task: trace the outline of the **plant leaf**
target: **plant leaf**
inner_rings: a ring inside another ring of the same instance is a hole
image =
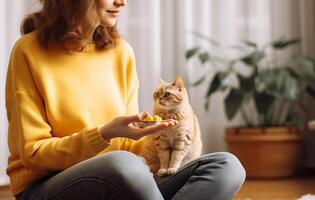
[[[294,44],[296,44],[300,42],[300,39],[298,38],[296,38],[288,40],[283,37],[280,38],[272,43],[272,46],[276,49],[282,49]]]
[[[204,52],[199,54],[199,59],[202,64],[205,64],[210,58],[210,56],[208,52]]]
[[[272,95],[264,92],[260,93],[255,93],[255,95],[254,97],[257,110],[259,114],[266,116],[269,110],[273,104],[275,99],[276,98]]]
[[[299,74],[292,68],[290,67],[286,67],[285,69],[291,76],[292,77],[297,80],[301,79],[300,78]]]
[[[238,78],[241,90],[245,92],[255,91],[255,77],[253,76],[248,77],[244,77],[238,74],[237,76]]]
[[[194,56],[200,49],[200,47],[195,47],[193,48],[192,48],[187,51],[186,52],[186,58],[187,60]]]
[[[206,101],[204,107],[207,112],[209,109],[210,103],[210,99],[206,99]]]
[[[241,59],[242,62],[250,66],[254,66],[258,64],[258,62],[262,60],[265,56],[265,53],[263,51],[257,50],[248,55],[242,58]]]
[[[257,44],[249,40],[244,40],[245,44],[248,46],[252,47],[257,48]]]
[[[273,77],[271,77],[273,80],[274,82],[275,80],[276,88],[275,92],[278,93],[283,94],[285,89],[285,84],[286,74],[281,71],[276,71],[278,72],[274,74],[277,76],[273,76],[271,75]]]
[[[238,60],[232,60],[228,63],[227,68],[228,70],[232,71],[235,64],[236,64]]]
[[[205,40],[210,43],[210,44],[215,46],[218,47],[220,46],[218,42],[213,39],[210,38],[198,32],[193,32],[194,35],[201,39]]]
[[[281,79],[282,77],[279,70],[275,68],[266,68],[268,69],[261,70],[259,73],[259,81],[263,83],[265,87],[264,89],[270,93],[274,93],[272,92],[278,93],[278,92],[281,88],[280,89],[278,88],[282,85],[282,81]],[[262,92],[261,90],[260,92]]]
[[[311,58],[304,55],[298,55],[294,57],[299,61],[300,65],[301,63],[301,69],[302,67],[303,71],[302,77],[307,86],[306,85],[306,90],[312,97],[315,92],[315,60],[314,60]]]
[[[242,51],[248,51],[248,47],[246,46],[241,45],[237,44],[235,45],[229,45],[227,46],[228,48],[237,50]]]
[[[314,91],[315,91],[315,77],[310,74],[305,74],[304,73],[303,78],[305,82],[309,88],[310,89]]]
[[[284,84],[285,88],[284,87],[285,97],[288,101],[294,101],[298,99],[299,90],[298,81],[290,76],[290,75],[286,73],[286,76]]]
[[[309,84],[306,88],[306,92],[315,99],[315,87],[310,87]]]
[[[206,94],[206,98],[208,98],[221,87],[222,81],[228,76],[229,72],[217,72],[213,78],[209,86]]]
[[[220,91],[224,91],[230,87],[228,86],[224,85],[220,87]]]
[[[227,77],[229,73],[228,71],[223,71],[225,72],[217,72],[214,76],[209,85],[208,88],[206,95],[206,99],[205,108],[207,110],[209,110],[210,103],[210,99],[211,95],[217,91],[221,90],[225,86],[222,86],[222,81]]]
[[[216,73],[211,82],[209,86],[206,94],[206,98],[209,98],[213,93],[217,91],[220,86],[221,82],[220,80],[220,76],[219,72],[217,73]]]
[[[297,58],[297,59],[301,65],[301,66],[303,69],[303,73],[306,74],[310,74],[315,76],[315,61],[312,59],[308,57],[301,55],[295,57]]]
[[[241,108],[244,96],[241,90],[235,89],[233,88],[225,99],[225,112],[228,119],[228,120],[232,120],[240,109]]]
[[[284,97],[286,101],[295,101],[298,97],[299,91],[299,78],[297,74],[291,69],[291,70],[287,67],[282,67],[281,69],[279,68],[273,68],[265,70],[265,74],[261,73],[261,80],[262,82],[263,80],[266,85],[266,90],[268,94],[272,94]]]
[[[290,123],[291,125],[295,125],[294,126],[299,128],[302,129],[304,128],[305,120],[307,119],[303,119],[299,113],[289,113],[288,117],[286,121]]]
[[[194,87],[199,85],[204,82],[205,78],[206,80],[206,76],[207,75],[203,76],[191,85],[194,86]]]

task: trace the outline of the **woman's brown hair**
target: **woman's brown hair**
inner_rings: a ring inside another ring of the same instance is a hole
[[[37,30],[39,39],[42,44],[43,45],[48,48],[49,44],[59,43],[68,50],[78,51],[82,51],[89,42],[92,35],[93,35],[93,40],[98,50],[110,48],[114,46],[119,35],[116,26],[112,27],[107,27],[101,23],[101,20],[99,16],[98,6],[99,0],[40,0],[43,6],[41,10],[26,17],[22,23],[21,30],[22,35]]]

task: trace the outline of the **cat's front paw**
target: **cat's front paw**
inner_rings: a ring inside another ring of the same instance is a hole
[[[157,173],[157,174],[159,177],[163,177],[168,175],[168,170],[166,169],[159,169]]]
[[[178,169],[179,168],[168,168],[167,171],[167,175],[172,175],[176,173]]]

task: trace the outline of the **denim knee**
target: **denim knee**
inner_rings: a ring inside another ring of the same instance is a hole
[[[212,153],[204,155],[188,164],[181,169],[182,171],[177,174],[178,177],[188,175],[190,176],[188,180],[180,190],[180,191],[176,193],[173,199],[195,199],[206,200],[210,199],[221,200],[232,199],[238,191],[242,185],[245,179],[245,171],[243,167],[240,162],[233,154],[225,152],[220,152],[216,153]]]
[[[129,195],[129,199],[162,199],[161,195],[154,180],[153,175],[150,171],[148,166],[145,163],[144,159],[132,153],[125,151],[116,151],[105,154],[103,160],[101,156],[98,164],[102,169],[98,172],[98,176],[102,176],[104,173],[104,179],[115,184],[120,187],[122,191],[126,192],[126,195]]]
[[[240,188],[244,182],[246,177],[246,173],[244,168],[238,158],[234,155],[230,153],[226,152],[220,152],[216,154],[218,163],[220,163],[222,170],[223,173],[220,173],[220,176],[217,183],[218,184],[218,188],[221,192],[219,193],[231,194],[236,193]]]
[[[142,200],[149,199],[153,192],[154,196],[153,200],[158,200],[162,199],[159,191],[150,172],[143,159],[129,152],[123,151],[115,151],[86,160],[47,179],[40,183],[33,199],[38,199],[37,197],[42,197],[56,199],[83,199],[87,199],[85,194],[91,192],[95,196],[89,196],[94,199],[112,199],[112,197],[118,197],[114,199]],[[80,195],[78,197],[72,195]]]
[[[109,174],[105,172],[110,172],[112,178],[115,178],[115,180],[126,181],[129,179],[137,180],[139,177],[143,177],[146,174],[152,175],[151,174],[147,165],[145,164],[144,159],[134,154],[127,151],[115,151],[108,153],[102,157],[98,158],[95,164],[98,165],[101,169],[102,170],[97,173],[101,173],[104,172],[107,178]],[[99,177],[103,174],[98,174]]]

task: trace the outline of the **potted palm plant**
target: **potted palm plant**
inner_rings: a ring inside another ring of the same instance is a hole
[[[210,71],[191,85],[195,86],[208,81],[208,86],[205,97],[205,109],[209,111],[209,104],[211,96],[217,92],[223,92],[225,95],[224,102],[225,112],[227,119],[231,120],[238,115],[243,119],[244,124],[237,127],[231,127],[226,129],[226,139],[229,150],[237,156],[241,161],[246,169],[248,177],[284,177],[292,175],[295,171],[296,161],[298,157],[302,138],[302,134],[298,130],[299,124],[303,123],[303,119],[300,114],[298,107],[308,110],[303,103],[303,98],[310,95],[314,96],[315,87],[312,83],[315,79],[315,61],[301,54],[288,54],[289,47],[299,43],[299,39],[290,39],[280,38],[260,47],[259,45],[252,41],[244,41],[241,45],[224,47],[217,42],[199,34],[196,35],[207,43],[210,50],[197,46],[186,51],[186,59],[198,58],[202,64],[208,66]],[[234,51],[230,54],[229,55],[229,51]]]

